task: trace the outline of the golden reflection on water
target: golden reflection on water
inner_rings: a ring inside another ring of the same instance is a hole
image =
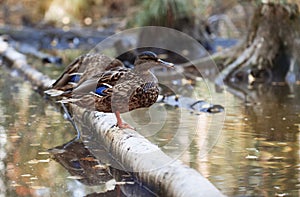
[[[226,116],[224,124],[221,119],[211,122],[212,127],[219,124],[223,124],[223,129],[217,142],[212,149],[206,147],[212,142],[207,137],[208,133],[216,130],[208,130],[210,116],[206,114],[198,118],[203,118],[205,123],[201,125],[197,131],[195,136],[187,151],[183,153],[180,159],[200,172],[206,177],[225,194],[229,196],[239,196],[243,195],[250,196],[298,196],[299,184],[299,129],[296,124],[300,122],[299,114],[300,108],[300,87],[296,85],[292,98],[284,87],[275,87],[269,88],[270,90],[265,92],[265,98],[261,98],[260,103],[251,105],[242,102],[232,97],[227,97],[226,102]]]
[[[6,196],[69,196],[78,195],[95,190],[73,180],[68,180],[69,173],[56,162],[51,159],[47,151],[48,149],[66,142],[75,136],[73,128],[69,126],[70,124],[63,119],[61,114],[52,106],[46,103],[40,95],[33,91],[31,85],[27,82],[10,77],[4,70],[0,84],[1,89],[0,96],[1,100],[0,111],[1,116],[0,123],[0,133],[1,137],[0,140],[1,150],[0,155],[3,162],[0,165],[0,170],[4,176],[0,177],[0,192]]]
[[[228,94],[224,100],[224,94],[213,94],[214,100],[221,104],[225,105],[226,113],[213,114],[201,113],[197,115],[191,113],[187,110],[165,106],[161,104],[149,114],[146,122],[142,117],[148,113],[142,112],[133,112],[131,115],[138,118],[139,121],[145,124],[153,125],[155,123],[163,126],[156,128],[162,128],[153,133],[153,130],[140,128],[140,132],[151,141],[159,146],[165,153],[174,158],[178,158],[188,165],[198,170],[226,195],[231,196],[298,196],[299,185],[299,142],[300,86],[296,86],[293,93],[289,92],[287,87],[280,87],[274,86],[267,89],[260,98],[258,103],[254,104],[245,103]],[[151,121],[151,117],[155,117],[155,121]],[[204,87],[201,92],[207,91]],[[159,111],[165,111],[161,114]],[[164,108],[159,110],[159,107]]]

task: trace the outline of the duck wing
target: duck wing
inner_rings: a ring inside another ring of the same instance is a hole
[[[85,81],[91,78],[100,78],[103,73],[104,72],[112,70],[117,70],[120,68],[124,68],[124,66],[122,62],[116,59],[112,60],[108,57],[103,55],[97,62],[99,63],[97,64],[93,64],[93,66],[91,66],[87,67],[83,74],[78,82],[78,85],[82,84]]]
[[[75,95],[83,95],[91,93],[91,92],[99,96],[107,96],[107,95],[112,93],[113,87],[119,82],[124,80],[123,77],[128,74],[130,70],[124,67],[121,68],[120,68],[99,73],[91,78],[81,82],[73,91],[74,96]]]
[[[71,81],[73,75],[74,77],[77,74],[81,75],[80,74],[80,68],[82,64],[82,62],[85,56],[81,56],[77,58],[65,68],[64,72],[60,75],[58,79],[53,83],[51,88],[56,89],[60,89],[67,85]]]

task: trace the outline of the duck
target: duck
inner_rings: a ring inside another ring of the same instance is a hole
[[[149,107],[155,103],[159,94],[158,81],[154,74],[151,72],[151,68],[160,67],[173,68],[175,64],[166,62],[158,58],[157,54],[150,51],[143,51],[137,55],[133,69],[127,68],[123,66],[114,66],[82,82],[72,91],[72,102],[77,105],[91,110],[115,114],[117,121],[117,126],[122,129],[131,128],[129,129],[134,129],[133,127],[126,123],[121,119],[120,114],[140,108],[145,108]]]
[[[98,53],[94,54],[88,54],[82,55],[77,58],[67,66],[63,72],[58,78],[45,93],[51,96],[60,96],[67,92],[72,91],[76,86],[89,78],[94,75],[98,74],[116,67],[124,67],[124,64],[120,60],[116,59],[112,59],[108,56],[101,54]]]

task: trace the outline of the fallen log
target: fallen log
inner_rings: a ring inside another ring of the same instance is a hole
[[[96,134],[96,141],[101,146],[105,146],[110,153],[126,171],[132,172],[139,181],[160,194],[164,196],[223,196],[221,192],[212,185],[211,183],[195,170],[185,165],[181,162],[173,159],[160,150],[160,149],[134,130],[127,129],[123,130],[113,126],[116,122],[115,117],[111,114],[85,110],[75,105],[71,105],[74,117],[77,122],[81,122],[84,126],[89,125]],[[5,41],[0,39],[0,54],[9,60],[13,68],[20,70],[30,82],[40,90],[46,90],[53,81],[53,80],[34,69],[27,64],[26,56],[18,52]]]
[[[5,59],[9,61],[13,68],[14,68],[24,73],[24,76],[36,87],[41,90],[44,90],[48,88],[54,81],[47,76],[41,73],[27,64],[26,56],[18,52],[11,46],[1,37],[0,40],[0,53]]]
[[[88,112],[84,109],[74,105],[72,109],[77,121],[81,122],[86,127],[93,127],[98,135],[89,133],[83,133],[83,136],[90,135],[96,138],[92,141],[97,141],[103,146],[107,147],[118,163],[113,165],[117,165],[121,164],[124,170],[133,173],[138,180],[154,191],[164,196],[222,196],[221,192],[216,189],[210,182],[193,169],[185,165],[181,162],[170,157],[161,151],[159,147],[153,144],[137,132],[129,129],[121,130],[114,126],[116,121],[114,115],[105,113],[90,111]],[[94,153],[97,159],[97,152],[90,151]]]
[[[0,35],[9,35],[14,40],[23,44],[27,44],[32,46],[38,49],[51,49],[55,48],[58,49],[81,48],[89,49],[93,47],[98,43],[105,39],[105,38],[114,32],[108,32],[95,30],[87,28],[74,29],[70,30],[66,30],[54,28],[39,28],[21,27],[5,26],[0,26]]]

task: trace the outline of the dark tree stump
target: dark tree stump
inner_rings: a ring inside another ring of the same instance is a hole
[[[296,4],[279,4],[270,3],[259,5],[256,10],[250,26],[250,28],[245,40],[236,48],[227,55],[222,66],[224,68],[215,80],[216,86],[221,86],[224,81],[226,85],[230,86],[244,83],[248,85],[258,83],[280,82],[285,81],[289,83],[295,83],[299,75],[300,31],[300,19],[298,7]]]

